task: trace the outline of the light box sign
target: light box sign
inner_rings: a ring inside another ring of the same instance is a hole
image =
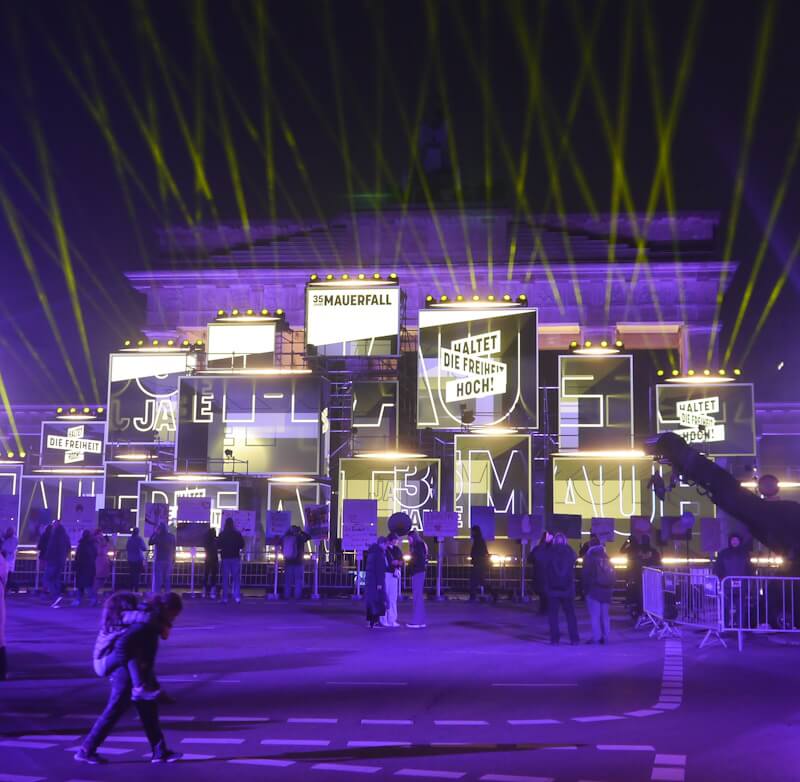
[[[395,460],[375,458],[348,458],[340,460],[339,497],[339,531],[341,535],[342,503],[343,499],[376,500],[378,504],[378,535],[385,535],[388,531],[388,517],[397,512],[405,512],[411,517],[413,529],[423,530],[423,515],[426,510],[439,510],[440,500],[440,460],[431,458],[399,457]]]
[[[40,466],[47,467],[101,467],[104,461],[103,450],[105,430],[105,422],[42,421],[40,455]]]
[[[228,322],[216,322],[208,324],[207,337],[207,366],[213,367],[237,369],[270,367],[274,364],[276,325],[275,320],[245,319]]]
[[[354,280],[311,283],[306,287],[306,343],[310,353],[329,356],[377,356],[398,354],[401,294],[401,290],[395,283],[368,280],[362,281]]]
[[[150,464],[145,462],[119,461],[110,461],[105,463],[105,507],[109,509],[131,511],[136,511],[138,507],[138,482],[149,480],[151,476]]]
[[[502,424],[519,427],[536,428],[538,424],[538,377],[537,310],[520,308],[474,309],[466,307],[438,307],[419,311],[418,395],[418,428],[460,429],[466,415],[476,425]]]
[[[176,471],[220,472],[230,471],[266,474],[319,475],[322,470],[322,380],[309,375],[291,377],[277,376],[200,377],[182,378],[180,385],[180,426],[176,451]],[[232,451],[235,462],[225,455],[225,451]]]
[[[699,384],[669,384],[656,385],[657,432],[673,431],[697,449],[712,456],[753,456],[756,451],[753,386],[749,383]]]
[[[504,538],[508,533],[508,515],[529,513],[531,509],[531,438],[528,434],[510,435],[469,434],[454,436],[454,508],[459,518],[459,535],[468,536],[472,525],[471,510],[472,506],[490,506],[494,508],[497,522],[497,534]]]
[[[699,516],[715,516],[715,507],[708,497],[699,493],[695,487],[680,482],[661,502],[649,486],[653,473],[658,472],[668,484],[671,476],[671,467],[660,465],[648,458],[617,459],[574,455],[576,456],[553,456],[552,461],[552,514],[578,514],[586,521],[596,517],[617,519],[616,531],[629,533],[631,516],[644,516],[654,521],[664,516],[678,516],[687,511]]]
[[[629,449],[633,444],[633,361],[631,355],[561,355],[559,359],[559,406],[558,411],[559,451]]]
[[[161,519],[157,514],[152,513],[148,516],[147,509],[159,504],[168,506],[168,520],[171,525],[180,519],[179,503],[182,499],[193,498],[210,500],[210,518],[212,526],[219,529],[224,511],[239,509],[239,483],[235,481],[176,481],[155,480],[140,482],[138,488],[139,492],[138,503],[137,520],[141,533],[146,536],[152,535]]]
[[[368,381],[354,381],[352,385],[352,404],[353,450],[357,452],[365,451],[392,450],[397,449],[398,437],[397,419],[398,409],[398,383],[393,381],[382,382]]]
[[[190,357],[185,352],[136,352],[112,354],[110,358],[107,433],[107,443],[133,442],[140,443],[171,443],[175,440],[177,428],[178,383],[180,376],[187,373]]]

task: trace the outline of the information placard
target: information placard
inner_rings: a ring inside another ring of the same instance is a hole
[[[94,531],[97,527],[97,516],[95,508],[96,498],[92,496],[69,497],[65,500],[62,511],[62,523],[69,536],[72,546],[76,546],[84,530]]]
[[[103,533],[110,534],[129,534],[135,525],[135,516],[133,510],[119,509],[107,509],[98,510],[98,526]]]
[[[601,542],[606,543],[613,542],[615,533],[615,521],[613,518],[601,517],[593,517],[591,520],[591,533],[599,538]]]
[[[544,520],[540,515],[520,514],[510,514],[508,517],[508,537],[511,539],[526,542],[538,541],[544,530]]]
[[[256,512],[251,510],[231,510],[223,513],[221,519],[223,529],[227,518],[232,518],[236,529],[246,538],[254,538],[256,534]]]
[[[160,525],[169,523],[169,517],[170,507],[167,503],[153,502],[147,502],[145,505],[144,532],[145,536],[151,535]]]
[[[472,528],[479,527],[485,541],[495,540],[495,525],[496,519],[495,512],[495,508],[491,506],[473,506],[471,509]]]
[[[42,424],[40,450],[40,466],[45,467],[98,467],[103,465],[103,446],[105,431],[105,422],[45,421]]]
[[[330,506],[327,504],[315,505],[305,506],[305,530],[312,540],[323,540],[328,538],[330,533]]]
[[[177,522],[176,543],[178,547],[198,549],[204,546],[206,536],[210,527],[210,523],[206,522]]]
[[[177,522],[210,522],[211,517],[212,503],[210,498],[206,497],[179,497],[177,503]]]
[[[378,504],[376,500],[362,499],[346,499],[343,503],[343,510],[342,523],[343,527],[342,542],[342,549],[348,551],[355,551],[359,554],[370,547],[377,540]]]
[[[424,532],[425,535],[439,539],[455,537],[459,531],[459,518],[458,513],[447,511],[425,511],[423,516]]]
[[[488,305],[484,307],[436,306],[419,312],[418,395],[417,428],[459,429],[466,423],[481,425],[501,424],[529,428],[538,427],[538,355],[536,310],[513,306],[492,308]]]
[[[266,513],[266,538],[271,541],[278,539],[284,536],[292,524],[292,515],[290,511],[282,510],[268,510]]]

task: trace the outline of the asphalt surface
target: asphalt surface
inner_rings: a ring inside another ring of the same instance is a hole
[[[108,684],[92,674],[90,656],[100,609],[47,607],[32,597],[14,595],[7,600],[10,680],[0,685],[0,781],[77,780],[192,779],[283,780],[440,779],[491,782],[638,782],[648,780],[800,782],[796,747],[800,726],[800,647],[761,637],[737,653],[735,645],[697,649],[701,636],[689,633],[677,640],[654,640],[616,611],[611,645],[549,646],[546,621],[525,604],[428,603],[429,628],[368,631],[363,620],[363,604],[343,599],[287,605],[247,597],[240,606],[189,600],[168,641],[162,643],[158,663],[162,684],[177,701],[160,709],[170,748],[187,754],[182,762],[167,766],[150,765],[148,747],[132,709],[101,750],[111,763],[89,767],[71,759],[75,748],[106,700]],[[581,635],[588,638],[588,619],[580,606]],[[410,617],[410,604],[403,603],[400,619]]]

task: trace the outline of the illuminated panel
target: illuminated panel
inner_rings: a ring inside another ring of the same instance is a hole
[[[207,341],[207,363],[209,367],[236,368],[260,368],[272,366],[274,362],[276,325],[274,321],[233,321],[208,324]]]
[[[342,504],[344,499],[373,499],[378,501],[378,535],[386,534],[388,517],[397,512],[405,512],[411,517],[414,530],[423,528],[423,511],[428,510],[438,510],[440,502],[440,460],[428,458],[399,458],[395,460],[362,458],[340,459],[339,496],[339,537],[341,533]]]
[[[471,527],[470,506],[490,506],[495,508],[496,534],[504,538],[508,531],[508,515],[530,513],[532,497],[531,490],[531,438],[528,434],[513,435],[456,435],[454,445],[454,510],[458,513],[459,535],[467,536]]]
[[[78,497],[94,496],[98,498],[97,503],[98,508],[102,505],[100,500],[103,495],[104,483],[102,475],[86,476],[67,476],[50,475],[46,476],[26,476],[22,478],[20,538],[20,544],[36,544],[42,527],[52,519],[61,518],[69,503]]]
[[[352,425],[355,432],[353,439],[353,448],[354,452],[384,450],[396,450],[398,443],[397,417],[398,413],[398,382],[355,381],[352,385]]]
[[[273,376],[203,377],[182,378],[180,384],[180,426],[176,452],[176,470],[196,472],[247,472],[257,474],[292,474],[319,475],[321,471],[322,416],[321,411],[322,380],[309,375],[298,377]],[[224,455],[226,450],[232,451],[235,462]]]
[[[633,444],[633,364],[631,355],[592,356],[562,355],[559,359],[559,401],[558,418],[560,451],[581,450],[602,450],[631,448]]]
[[[132,352],[112,354],[110,358],[107,433],[107,442],[173,443],[176,435],[178,387],[179,376],[187,373],[187,361],[191,358],[182,352]]]
[[[161,503],[169,505],[169,522],[175,525],[178,509],[178,500],[183,497],[211,498],[211,525],[219,529],[222,512],[227,509],[239,509],[239,483],[235,481],[206,482],[200,481],[158,481],[140,481],[138,485],[138,500],[137,523],[142,535],[150,536],[156,529],[145,519],[147,503]]]
[[[138,482],[149,480],[150,476],[150,462],[110,461],[105,464],[105,509],[138,511]]]
[[[651,477],[657,470],[668,484],[671,476],[671,467],[659,464],[648,458],[614,459],[610,458],[574,455],[570,456],[553,456],[552,461],[552,513],[557,514],[573,514],[582,516],[585,521],[584,530],[589,531],[588,520],[594,517],[615,518],[615,530],[622,535],[630,532],[630,516],[647,516],[653,522],[664,516],[678,516],[687,511],[698,517],[715,515],[715,507],[708,497],[698,493],[696,488],[682,483],[667,494],[664,501],[659,500],[648,486]]]
[[[474,415],[474,423],[478,425],[506,424],[511,426],[536,428],[538,424],[538,378],[537,311],[533,309],[475,309],[463,307],[420,310],[418,373],[418,428],[460,429],[463,414]]]
[[[377,356],[398,354],[401,291],[395,283],[348,281],[310,283],[306,289],[306,342],[309,353],[332,356]]]
[[[730,383],[721,385],[683,384],[665,384],[656,386],[657,432],[674,431],[702,452],[714,456],[753,456],[756,448],[753,392],[753,383]]]
[[[40,467],[62,467],[66,466],[87,467],[99,467],[103,465],[103,447],[105,432],[105,422],[53,421],[43,421],[42,425],[40,447]]]

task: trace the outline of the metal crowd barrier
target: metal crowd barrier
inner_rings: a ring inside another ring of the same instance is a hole
[[[642,582],[644,614],[652,636],[662,637],[680,634],[680,627],[686,627],[706,631],[700,647],[716,641],[727,647],[723,634],[736,632],[738,647],[742,651],[745,633],[757,634],[776,633],[800,633],[800,578],[781,577],[777,576],[727,577],[721,581],[707,569],[694,569],[688,572],[668,571],[645,567]]]

